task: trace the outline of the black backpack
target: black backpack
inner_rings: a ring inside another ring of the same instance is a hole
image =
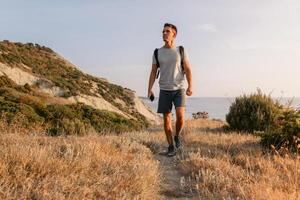
[[[157,47],[154,51],[154,55],[157,65],[157,70],[158,68],[157,72],[156,79],[159,77],[160,69],[159,70],[160,66],[158,59],[158,49]],[[184,50],[183,46],[179,46],[179,50],[181,59],[181,64],[182,72],[184,73],[183,61],[184,55]]]

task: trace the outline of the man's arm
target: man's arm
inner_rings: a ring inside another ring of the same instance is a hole
[[[154,95],[152,91],[152,88],[156,78],[157,70],[157,64],[152,64],[152,67],[149,79],[148,90],[148,97],[152,96],[151,95],[151,94]]]
[[[187,83],[188,81],[188,87],[186,93],[187,96],[191,96],[192,94],[192,74],[190,64],[188,59],[184,59],[183,65],[185,73],[186,73]]]

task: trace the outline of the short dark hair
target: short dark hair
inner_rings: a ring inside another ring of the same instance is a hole
[[[173,31],[174,29],[177,35],[177,27],[174,25],[170,23],[165,23],[164,25],[164,29],[165,27],[169,27],[173,29]]]

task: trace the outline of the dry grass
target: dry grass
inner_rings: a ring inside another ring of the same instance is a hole
[[[180,164],[180,169],[184,176],[190,180],[188,184],[196,191],[201,199],[282,199],[299,199],[298,193],[300,186],[300,178],[299,157],[288,155],[282,157],[268,153],[263,153],[259,143],[259,138],[249,135],[243,135],[236,133],[224,134],[226,133],[218,131],[223,123],[201,120],[188,122],[184,137],[186,148],[186,154]],[[199,132],[199,129],[207,130],[212,127],[211,131]]]
[[[160,192],[162,168],[155,159],[162,147],[166,147],[166,139],[161,127],[152,127],[149,132],[127,133],[118,136],[110,135],[102,136],[91,134],[81,137],[76,136],[62,137],[47,137],[40,134],[31,134],[27,130],[26,134],[20,134],[24,130],[18,126],[7,128],[5,124],[0,124],[0,184],[0,199],[161,199]],[[259,138],[249,135],[243,135],[236,133],[224,133],[221,128],[225,123],[215,120],[189,120],[183,133],[184,149],[180,155],[173,160],[183,178],[177,183],[170,183],[181,185],[190,190],[200,199],[299,199],[298,194],[300,186],[299,157],[288,155],[282,157],[277,155],[263,152],[259,143]]]
[[[2,134],[0,138],[0,199],[153,199],[157,198],[157,188],[159,184],[159,174],[157,161],[153,160],[151,151],[144,146],[125,137],[119,136],[101,136],[91,135],[83,137],[55,137],[9,134]]]

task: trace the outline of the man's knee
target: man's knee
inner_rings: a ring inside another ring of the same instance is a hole
[[[164,113],[163,115],[164,121],[170,121],[171,119],[171,112],[167,112],[169,113]]]
[[[180,108],[182,107],[176,109],[176,121],[181,122],[183,123],[184,121],[184,107]]]
[[[165,127],[170,128],[171,126],[171,113],[165,113],[164,116],[164,123]]]
[[[184,117],[182,116],[178,117],[177,116],[176,123],[184,124]]]

